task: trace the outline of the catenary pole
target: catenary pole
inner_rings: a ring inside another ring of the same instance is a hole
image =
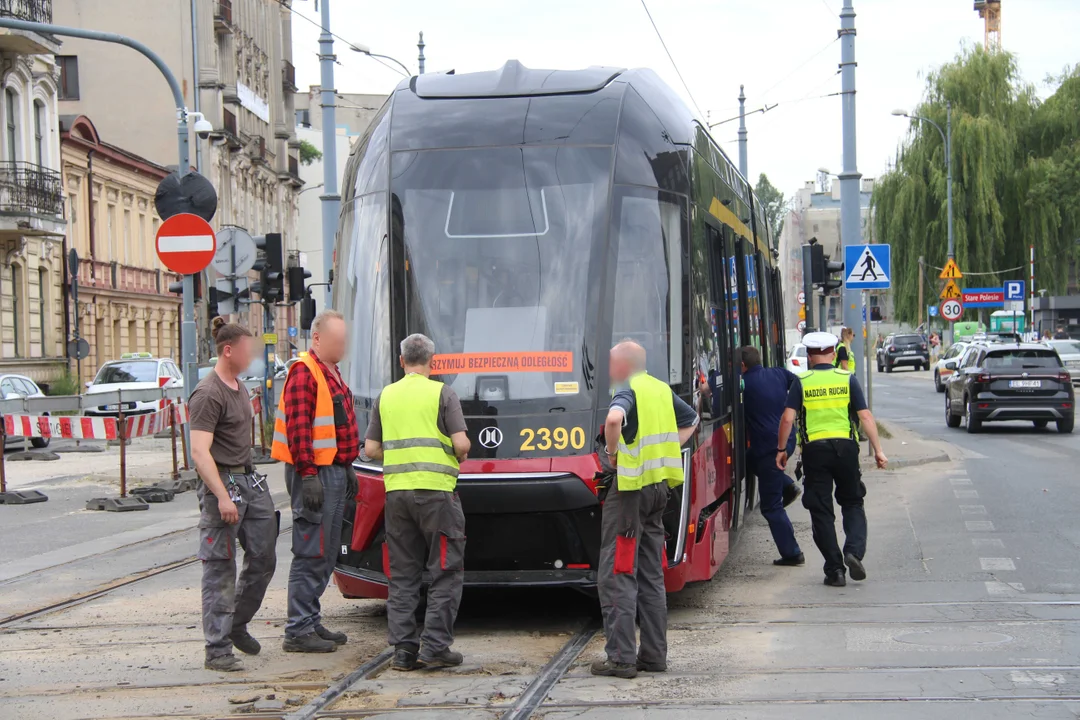
[[[0,27],[64,37],[73,37],[123,45],[131,48],[147,57],[163,75],[173,96],[177,115],[178,164],[177,174],[182,177],[190,171],[190,156],[188,122],[188,111],[185,106],[182,89],[175,76],[161,57],[144,44],[132,38],[118,34],[57,25],[24,21],[11,18],[0,18]],[[194,313],[194,283],[192,274],[183,277],[183,291],[181,341],[185,401],[197,383],[197,358],[196,329]],[[184,433],[188,433],[188,426],[184,425]]]
[[[338,189],[336,114],[335,116],[336,92],[334,85],[334,66],[336,59],[333,49],[333,37],[330,32],[330,0],[321,0],[321,23],[322,31],[319,38],[319,54],[321,69],[321,93],[323,152],[323,192],[320,196],[322,207],[323,259],[326,285],[325,307],[330,307],[332,297],[330,283],[336,230],[340,212],[340,196]]]
[[[842,59],[841,65],[842,83],[843,165],[843,172],[838,176],[841,183],[841,239],[844,247],[862,244],[861,233],[860,183],[861,175],[857,169],[855,57],[855,14],[851,0],[845,0],[840,16],[842,22],[840,31]],[[853,330],[862,324],[862,296],[858,290],[849,290],[845,282],[842,295],[843,309],[843,325]],[[863,357],[863,340],[860,332],[855,332],[850,350],[854,357]],[[865,387],[866,363],[855,369]],[[851,273],[852,268],[845,268],[845,272]]]
[[[740,84],[739,107],[739,116],[740,124],[738,132],[739,160],[739,166],[740,172],[747,181],[750,182],[748,174],[748,162],[747,131],[745,121],[745,103],[744,86]]]

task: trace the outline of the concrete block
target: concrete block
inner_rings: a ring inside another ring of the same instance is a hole
[[[131,489],[131,495],[141,498],[149,503],[158,503],[171,502],[174,498],[175,493],[171,490],[155,485],[152,486],[139,487]]]
[[[11,491],[0,493],[0,504],[15,505],[40,503],[48,500],[48,497],[42,492],[35,490],[24,490],[20,491]]]
[[[149,505],[146,501],[139,497],[131,497],[123,498],[117,497],[115,498],[97,498],[89,500],[86,505],[86,509],[93,510],[115,512],[123,512],[145,510],[149,510]]]

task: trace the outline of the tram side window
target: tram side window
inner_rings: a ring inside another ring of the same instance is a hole
[[[624,188],[617,201],[617,242],[618,264],[616,276],[612,342],[631,338],[646,349],[648,373],[676,387],[684,382],[683,351],[683,327],[684,295],[689,289],[684,277],[683,248],[685,243],[682,206],[676,202],[659,199],[659,191]]]
[[[340,266],[342,278],[334,286],[334,306],[342,312],[352,337],[352,348],[341,365],[343,376],[358,399],[373,399],[391,379],[392,361],[389,320],[390,309],[388,270],[387,219],[386,193],[379,192],[359,197],[346,206],[343,216]]]
[[[709,281],[706,290],[707,295],[705,299],[707,312],[703,329],[699,324],[701,342],[698,361],[707,367],[700,368],[707,378],[713,398],[711,411],[713,419],[719,419],[731,414],[731,399],[726,380],[733,377],[730,363],[732,354],[727,348],[728,335],[725,322],[727,305],[726,300],[727,291],[725,281],[728,264],[724,254],[721,234],[711,226],[706,225],[705,239]]]

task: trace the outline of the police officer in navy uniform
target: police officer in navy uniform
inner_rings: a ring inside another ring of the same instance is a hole
[[[863,580],[867,576],[862,561],[866,550],[867,524],[863,502],[867,490],[860,476],[858,430],[860,422],[869,439],[879,468],[886,467],[887,459],[880,445],[875,421],[868,407],[860,385],[852,374],[833,365],[838,338],[830,333],[812,332],[803,338],[809,357],[810,370],[800,374],[789,390],[785,411],[781,419],[776,450],[776,466],[782,470],[788,462],[787,442],[797,415],[799,419],[799,438],[805,474],[803,504],[810,511],[814,541],[824,558],[825,585],[840,587],[846,586],[846,569],[854,580]],[[834,486],[836,500],[842,509],[845,543],[842,553],[837,540],[833,499]]]

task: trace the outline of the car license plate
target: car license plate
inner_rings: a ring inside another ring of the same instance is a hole
[[[908,355],[912,355],[916,353],[918,351],[914,350],[905,350],[904,349],[903,354]]]
[[[1041,380],[1013,380],[1008,384],[1012,388],[1041,388]]]
[[[119,408],[119,406],[114,404],[115,405],[106,405],[102,406],[102,410],[107,412],[110,411],[117,411]]]

